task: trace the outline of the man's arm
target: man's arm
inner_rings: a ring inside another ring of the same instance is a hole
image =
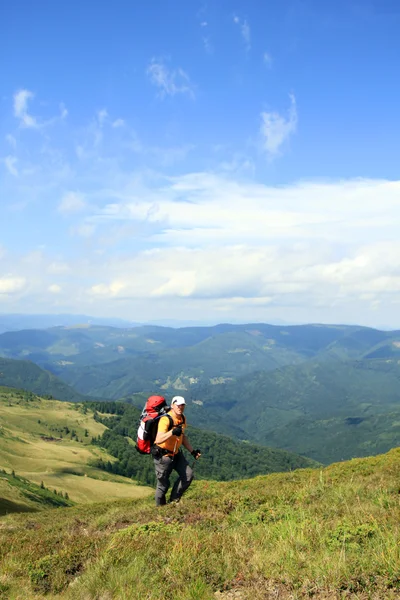
[[[158,431],[155,441],[156,444],[159,444],[164,442],[168,440],[173,435],[172,430],[164,433]]]
[[[157,435],[155,440],[155,444],[159,444],[166,441],[174,435],[177,435],[177,429],[183,432],[179,425],[175,427],[168,431],[170,424],[168,417],[162,417],[160,420]]]
[[[185,448],[191,453],[192,453],[194,449],[193,448],[189,441],[189,440],[185,434],[183,434],[183,438],[182,443]]]
[[[186,449],[196,460],[200,458],[201,454],[200,450],[194,450],[192,445],[189,441],[189,440],[185,434],[183,434],[182,444],[184,445]]]

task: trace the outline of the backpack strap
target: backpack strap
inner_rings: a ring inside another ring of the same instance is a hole
[[[171,414],[167,413],[161,416],[165,417],[164,416],[168,417],[169,421],[169,426],[167,431],[169,431],[174,428],[175,425],[173,419],[170,415]],[[184,425],[186,424],[186,420],[184,415],[182,415],[183,420],[182,425]]]
[[[169,426],[167,431],[170,431],[174,426],[174,422],[172,418],[169,414],[170,413],[166,413],[166,414],[162,416],[167,416],[169,420]]]

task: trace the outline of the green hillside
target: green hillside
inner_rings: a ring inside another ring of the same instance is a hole
[[[42,486],[35,484],[24,478],[20,477],[14,473],[7,473],[4,469],[0,469],[0,516],[17,512],[34,512],[46,508],[54,508],[64,506],[70,506],[74,504],[69,500],[68,495],[60,490],[50,490]]]
[[[189,403],[188,412],[192,421],[203,427],[207,421],[213,429],[222,426],[225,433],[267,445],[292,451],[325,463],[383,452],[400,444],[400,365],[398,361],[363,360],[342,362],[338,361],[315,362],[311,361],[269,372],[260,372],[245,376],[230,384],[204,387],[197,390],[195,397],[202,400]],[[210,413],[214,418],[209,420]]]
[[[288,452],[254,444],[242,442],[214,432],[201,430],[188,423],[188,435],[193,446],[202,450],[202,458],[195,463],[196,477],[223,481],[253,477],[260,474],[289,471],[299,468],[315,467],[319,464],[307,458]],[[132,443],[136,441],[137,427],[141,410],[127,404],[111,402],[88,404],[93,409],[100,412],[103,416],[96,416],[107,428],[95,442],[120,460],[116,463],[106,463],[102,460],[95,464],[108,471],[133,478],[145,484],[156,485],[153,463],[150,457],[138,454]]]
[[[83,395],[74,390],[60,379],[51,373],[42,369],[31,361],[0,358],[0,386],[5,386],[25,389],[42,396],[50,396],[60,400],[71,401],[84,401]]]
[[[52,511],[27,515],[11,515],[2,519],[0,529],[0,595],[11,600],[26,598],[33,599],[98,600],[102,599],[157,600],[297,600],[309,598],[320,600],[394,600],[400,595],[400,506],[399,502],[400,450],[396,449],[385,455],[336,464],[321,470],[301,470],[284,474],[274,474],[240,482],[220,483],[196,480],[180,503],[156,509],[151,499],[136,501],[121,501],[57,510],[57,520]]]
[[[75,404],[43,399],[29,392],[0,387],[0,468],[15,472],[37,484],[44,482],[45,486],[67,492],[71,499],[78,502],[88,502],[108,498],[142,496],[151,493],[148,487],[135,486],[133,482],[155,486],[154,467],[151,457],[138,454],[134,447],[140,411],[129,404],[110,402]],[[231,480],[279,471],[287,471],[302,467],[317,466],[314,461],[288,452],[239,442],[215,433],[202,431],[190,426],[189,433],[192,442],[203,450],[202,460],[195,464],[197,477],[221,480]]]
[[[42,482],[47,489],[67,493],[71,501],[82,503],[128,497],[142,497],[152,493],[150,488],[138,485],[131,479],[105,472],[95,467],[94,463],[99,460],[112,463],[116,460],[103,449],[91,444],[92,439],[104,433],[105,426],[94,420],[93,412],[84,405],[47,400],[26,391],[0,387],[0,469],[5,470],[7,474],[16,473],[17,477],[0,486],[0,498],[5,501],[32,508],[32,504],[26,502],[26,495],[17,481],[21,478],[40,486]],[[47,508],[43,501],[42,506],[34,505],[38,508]],[[21,502],[21,493],[25,500]],[[31,491],[34,496],[36,491]]]
[[[153,350],[101,364],[96,363],[79,365],[80,356],[70,360],[75,363],[59,366],[53,364],[51,368],[70,385],[85,395],[114,399],[141,391],[164,390],[174,391],[195,389],[199,385],[216,385],[235,380],[239,377],[258,371],[271,371],[284,366],[299,364],[310,359],[333,362],[362,357],[377,346],[377,342],[383,343],[400,338],[397,334],[365,328],[353,328],[309,325],[283,328],[255,324],[237,327],[233,330],[225,330],[222,325],[215,328],[198,328],[197,339],[213,330],[213,334],[192,345],[183,346],[184,342],[194,341],[197,337],[181,330],[163,331],[163,335],[153,331]],[[177,337],[182,336],[180,347],[162,348],[158,344],[165,344],[170,334],[174,344],[178,344]]]

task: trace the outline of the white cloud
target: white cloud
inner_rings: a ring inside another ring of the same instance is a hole
[[[209,54],[211,54],[214,52],[214,48],[209,36],[203,36],[202,39],[205,51]]]
[[[177,94],[187,94],[192,97],[194,97],[194,87],[187,74],[183,69],[179,68],[172,70],[169,69],[162,60],[158,60],[153,57],[147,69],[147,73],[152,84],[160,89],[160,97],[164,98],[167,95],[174,96]]]
[[[252,307],[277,306],[308,307],[309,311],[343,307],[352,302],[365,303],[365,294],[369,292],[368,306],[380,299],[387,303],[396,302],[400,295],[400,244],[397,240],[400,217],[399,204],[400,182],[358,180],[335,183],[305,183],[279,188],[234,181],[215,175],[199,173],[171,179],[158,188],[140,192],[141,200],[123,200],[107,205],[99,215],[103,224],[108,221],[137,222],[142,230],[147,223],[155,229],[146,239],[151,250],[137,252],[123,260],[109,260],[102,271],[103,279],[95,283],[88,292],[90,296],[131,301],[140,298],[194,300],[210,301],[215,310],[233,310],[236,305]],[[390,234],[393,241],[382,242]]]
[[[26,280],[21,277],[16,277],[10,275],[9,276],[0,277],[0,295],[4,295],[13,294],[22,291],[26,284]]]
[[[98,111],[97,112],[97,116],[98,122],[100,127],[102,127],[108,117],[108,111],[104,108]]]
[[[169,148],[147,144],[130,130],[104,108],[94,114],[88,127],[71,135],[72,144],[54,148],[50,143],[50,132],[41,138],[42,155],[30,153],[23,132],[18,133],[18,152],[8,148],[13,161],[7,166],[18,170],[19,177],[4,177],[5,195],[14,202],[32,202],[48,219],[48,227],[58,234],[41,237],[46,246],[21,258],[16,248],[0,260],[0,283],[2,310],[44,312],[48,309],[126,316],[145,320],[159,317],[220,319],[267,320],[273,316],[289,320],[367,322],[378,324],[394,322],[400,301],[400,245],[397,238],[400,227],[400,182],[383,180],[309,181],[276,186],[254,182],[254,156],[225,147],[215,156],[209,151],[214,170],[191,172],[184,163],[184,175],[166,176],[155,169],[163,165],[167,173],[178,173],[176,162],[184,160],[193,147],[176,139]],[[263,136],[265,152],[272,158],[281,152],[297,125],[296,102],[292,96],[289,113],[263,112]],[[69,155],[71,146],[81,148],[84,163]],[[26,227],[26,215],[13,213],[13,219]],[[62,128],[63,144],[68,133],[66,123]],[[71,218],[61,220],[54,208]]]
[[[245,20],[241,26],[241,30],[242,36],[245,42],[246,48],[249,51],[251,47],[251,36],[250,27],[246,20]]]
[[[263,146],[269,157],[274,157],[278,155],[283,145],[292,134],[296,132],[298,120],[296,101],[295,97],[291,93],[290,98],[291,105],[289,109],[287,118],[276,112],[262,112],[261,115],[262,120],[261,131],[263,139]]]
[[[264,52],[263,57],[263,61],[265,65],[269,68],[272,66],[272,61],[273,63],[272,57],[268,52]]]
[[[28,102],[34,98],[34,94],[32,91],[25,89],[21,89],[14,94],[13,101],[14,116],[18,118],[22,127],[27,128],[41,129],[48,126],[52,125],[61,120],[65,120],[68,115],[68,111],[62,102],[59,104],[60,115],[45,120],[32,116],[28,111]],[[14,136],[7,136],[8,141],[12,144],[11,139]]]
[[[59,294],[62,290],[61,286],[60,286],[56,284],[53,284],[48,287],[48,291],[53,294]]]
[[[70,269],[69,265],[65,262],[61,261],[53,261],[48,265],[46,270],[48,274],[54,275],[58,275],[67,273],[71,270]]]
[[[64,214],[80,212],[86,208],[86,204],[84,200],[84,196],[77,192],[68,192],[64,194],[58,207],[58,211]]]
[[[10,156],[9,154],[4,160],[5,165],[10,174],[16,177],[18,176],[18,171],[16,167],[17,159],[15,156]]]
[[[29,100],[33,98],[34,94],[30,91],[25,89],[22,89],[14,94],[14,115],[20,119],[22,125],[27,128],[36,128],[38,125],[36,119],[28,113],[28,104]]]
[[[250,51],[251,47],[251,30],[249,25],[246,19],[242,20],[236,15],[234,15],[233,18],[233,22],[240,27],[240,30],[242,38],[244,42],[246,51]]]
[[[112,124],[112,127],[115,128],[123,127],[125,125],[125,121],[123,119],[119,118],[119,119],[114,120]]]
[[[101,284],[95,285],[91,287],[90,292],[95,295],[110,297],[115,297],[121,294],[127,287],[127,283],[123,281],[116,280],[108,284]]]
[[[83,223],[73,228],[72,228],[71,232],[73,235],[77,235],[84,238],[89,238],[93,236],[96,230],[96,226],[94,224],[88,223]]]
[[[66,119],[68,115],[68,111],[63,103],[61,103],[60,106],[60,116],[61,120],[62,120]]]
[[[84,245],[85,253],[74,261],[46,256],[46,250],[30,253],[14,268],[20,280],[30,278],[29,297],[49,302],[43,292],[56,284],[53,279],[59,274],[63,276],[62,293],[51,293],[65,309],[128,316],[133,311],[138,319],[149,319],[161,314],[173,318],[188,318],[206,313],[212,318],[237,318],[267,320],[273,313],[277,317],[311,321],[381,323],[395,318],[400,298],[400,243],[397,238],[400,225],[400,181],[358,180],[335,182],[307,182],[277,187],[236,180],[229,176],[199,172],[175,177],[137,180],[121,187],[104,189],[104,197],[113,198],[91,218],[99,233]],[[93,245],[101,239],[110,241],[112,236],[114,245],[122,242],[123,252],[118,253]],[[129,228],[123,236],[120,227]]]

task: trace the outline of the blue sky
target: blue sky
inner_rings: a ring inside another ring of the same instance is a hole
[[[400,244],[398,237],[400,222],[400,72],[400,6],[396,0],[341,0],[227,1],[69,2],[6,0],[0,6],[0,186],[0,312],[72,312],[144,320],[165,318],[213,321],[286,320],[292,322],[345,322],[400,327]]]

